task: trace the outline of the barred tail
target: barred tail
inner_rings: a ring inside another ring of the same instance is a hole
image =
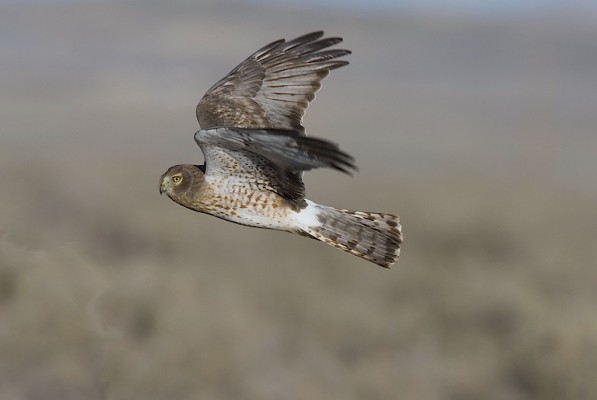
[[[299,217],[303,221],[302,234],[316,239],[331,245],[344,251],[386,268],[388,268],[397,261],[400,253],[400,246],[403,239],[398,215],[344,210],[320,205],[308,201],[308,206],[300,212]]]

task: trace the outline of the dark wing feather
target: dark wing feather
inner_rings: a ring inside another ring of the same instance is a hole
[[[195,135],[195,139],[205,155],[207,175],[222,175],[229,179],[231,175],[241,176],[246,179],[265,183],[268,189],[274,191],[298,207],[304,206],[304,186],[301,172],[315,168],[330,167],[349,174],[351,169],[356,169],[353,158],[333,143],[322,139],[307,137],[298,131],[268,130],[260,130],[224,127],[198,131]]]
[[[210,88],[200,101],[196,111],[198,121],[203,130],[218,126],[231,126],[243,128],[294,130],[303,133],[302,119],[306,109],[321,86],[321,81],[331,70],[347,65],[347,61],[335,59],[351,53],[350,51],[338,49],[324,50],[342,41],[341,38],[322,38],[323,32],[319,31],[302,36],[290,41],[280,40],[268,44],[243,61],[225,77]]]

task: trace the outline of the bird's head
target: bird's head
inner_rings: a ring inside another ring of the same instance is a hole
[[[160,190],[160,194],[166,193],[170,198],[175,199],[185,194],[190,194],[192,189],[198,189],[204,178],[204,170],[203,166],[191,165],[177,165],[169,168],[161,177]]]

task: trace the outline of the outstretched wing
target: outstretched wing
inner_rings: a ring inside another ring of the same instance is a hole
[[[304,134],[302,119],[306,109],[321,86],[321,80],[328,75],[331,70],[347,65],[347,61],[335,59],[351,53],[341,49],[323,50],[342,41],[342,38],[322,38],[323,30],[304,35],[288,42],[282,39],[271,43],[262,48],[246,59],[221,80],[211,87],[200,101],[196,110],[197,119],[202,129],[220,126],[231,126],[245,128],[294,130]]]
[[[261,130],[227,127],[219,127],[200,131],[195,134],[195,140],[201,148],[205,156],[207,176],[221,176],[226,179],[239,178],[246,180],[248,186],[257,186],[277,193],[299,208],[304,207],[304,185],[302,179],[302,171],[323,167],[330,167],[346,173],[355,168],[353,157],[339,149],[338,145],[322,139],[304,136],[301,131],[269,130]]]

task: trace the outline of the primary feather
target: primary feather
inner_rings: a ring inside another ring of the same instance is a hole
[[[348,49],[323,50],[341,42],[341,38],[334,37],[321,39],[323,32],[319,31],[302,36],[290,41],[278,40],[265,46],[247,58],[227,75],[210,88],[200,101],[196,111],[198,122],[203,129],[219,126],[231,126],[245,128],[294,130],[303,132],[302,119],[306,109],[321,86],[321,81],[332,70],[348,64],[348,62],[337,58],[350,54]]]

